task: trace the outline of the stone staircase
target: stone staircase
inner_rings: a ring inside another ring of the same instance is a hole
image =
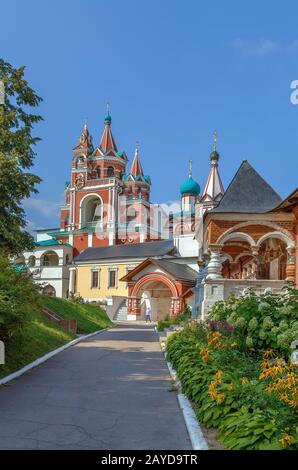
[[[124,299],[122,303],[120,305],[114,317],[114,321],[126,321],[127,319],[127,299]]]

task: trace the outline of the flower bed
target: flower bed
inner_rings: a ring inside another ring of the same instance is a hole
[[[193,403],[198,419],[208,427],[218,428],[217,438],[228,449],[257,449],[270,450],[298,448],[298,416],[297,409],[298,399],[297,386],[298,382],[297,369],[289,361],[290,345],[297,332],[297,291],[293,290],[283,297],[270,295],[257,297],[250,293],[244,297],[220,303],[213,308],[206,322],[193,322],[185,326],[183,330],[171,336],[167,343],[168,359],[177,371],[185,393]],[[258,327],[251,321],[254,317],[257,321]],[[287,330],[284,324],[280,325],[283,321],[287,323]],[[248,337],[252,338],[253,342],[247,341]],[[271,321],[269,326],[268,316]],[[250,323],[254,324],[253,330]]]

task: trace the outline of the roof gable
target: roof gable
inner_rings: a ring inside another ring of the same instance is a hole
[[[180,280],[185,282],[189,282],[195,284],[195,280],[197,272],[185,264],[181,264],[174,261],[167,260],[163,259],[154,259],[148,258],[141,263],[119,280],[128,282],[133,279],[135,275],[142,272],[147,266],[151,264],[157,267],[162,271],[174,278],[176,280]]]
[[[231,182],[218,206],[209,212],[217,212],[256,213],[261,213],[269,211],[281,202],[281,198],[273,189],[257,172],[249,163],[247,160],[244,160]]]

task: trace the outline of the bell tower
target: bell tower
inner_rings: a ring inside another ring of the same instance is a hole
[[[127,159],[125,152],[119,152],[111,130],[111,123],[112,119],[108,109],[104,121],[104,130],[99,145],[94,148],[86,122],[77,144],[73,151],[71,180],[66,185],[66,203],[61,210],[61,231],[68,232],[69,243],[73,244],[76,254],[89,247],[109,245],[116,243],[116,238],[118,203],[118,196],[122,188]]]

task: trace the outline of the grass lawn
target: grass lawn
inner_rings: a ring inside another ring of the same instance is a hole
[[[72,319],[77,320],[78,330],[78,334],[87,334],[113,325],[113,324],[103,309],[98,306],[89,304],[79,304],[63,299],[55,297],[43,296],[42,299],[43,305],[59,315],[61,317],[65,319]]]
[[[38,313],[33,315],[30,324],[22,331],[17,333],[6,346],[6,365],[0,365],[0,377],[3,377],[13,372],[18,370],[31,362],[53,350],[74,339],[74,335],[66,331],[59,326],[46,319],[43,315]]]
[[[31,322],[21,332],[17,332],[6,346],[6,365],[0,365],[0,378],[18,370],[33,361],[68,342],[75,338],[73,334],[45,318],[41,313],[33,313]],[[61,317],[65,319],[73,319],[77,320],[78,328],[78,334],[87,334],[113,325],[104,311],[99,306],[84,304],[76,304],[63,299],[45,296],[42,296],[42,302],[44,306],[55,312]]]

